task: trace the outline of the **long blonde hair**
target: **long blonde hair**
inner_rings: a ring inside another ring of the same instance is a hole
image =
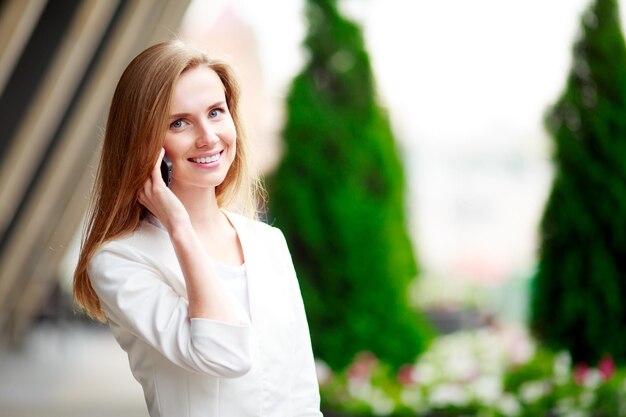
[[[208,57],[202,52],[179,41],[168,41],[149,47],[132,60],[120,78],[111,102],[100,160],[82,240],[78,263],[74,273],[74,298],[90,317],[102,321],[106,321],[100,302],[91,284],[88,274],[88,264],[96,251],[103,243],[133,232],[148,213],[138,200],[138,192],[149,176],[164,142],[173,92],[177,81],[183,72],[204,65],[213,70],[223,83],[227,105],[236,129],[237,145],[235,158],[224,180],[216,189],[216,195],[219,206],[233,208],[250,216],[256,215],[258,191],[262,189],[259,181],[250,171],[247,158],[248,150],[238,108],[240,92],[238,84],[230,67],[223,62]]]

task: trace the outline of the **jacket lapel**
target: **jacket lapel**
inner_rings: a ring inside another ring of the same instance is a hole
[[[246,265],[248,292],[248,298],[250,306],[250,318],[253,323],[258,319],[258,309],[257,302],[258,292],[262,290],[258,277],[262,268],[262,259],[259,259],[257,255],[258,250],[255,250],[256,243],[253,231],[253,222],[243,216],[224,210],[223,211],[237,232],[243,253],[244,261]]]

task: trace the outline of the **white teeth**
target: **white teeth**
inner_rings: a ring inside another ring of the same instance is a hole
[[[196,163],[203,163],[201,164],[211,163],[216,161],[219,160],[220,156],[220,153],[218,153],[210,157],[195,158],[191,158],[192,161]]]

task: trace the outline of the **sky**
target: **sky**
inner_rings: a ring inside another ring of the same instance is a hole
[[[346,0],[340,3],[345,11],[362,25],[384,104],[393,108],[399,128],[407,130],[407,135],[426,134],[434,130],[442,140],[455,142],[475,131],[482,131],[486,123],[513,124],[524,128],[540,119],[546,104],[554,100],[563,84],[570,58],[570,47],[579,25],[579,17],[587,2],[583,0],[475,0],[470,2],[463,0]],[[303,2],[299,0],[285,1],[271,0],[260,2],[249,0],[193,0],[190,15],[203,20],[212,13],[194,13],[194,9],[218,10],[228,4],[237,9],[242,18],[256,30],[269,90],[280,91],[286,89],[287,83],[300,67],[304,58],[300,44],[306,30],[302,16]],[[449,123],[450,114],[455,115],[456,123]],[[416,118],[418,113],[429,117]],[[404,122],[419,119],[419,123]]]

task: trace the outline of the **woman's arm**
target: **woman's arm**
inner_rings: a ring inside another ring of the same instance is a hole
[[[233,302],[227,291],[217,278],[206,252],[191,223],[188,213],[183,205],[169,188],[165,184],[161,177],[160,166],[164,151],[162,150],[150,176],[139,194],[139,201],[155,215],[168,231],[186,282],[189,306],[189,317],[194,318],[205,318],[222,321],[228,323],[239,323],[233,307]]]
[[[124,348],[128,350],[125,340],[132,335],[157,351],[171,362],[189,371],[225,378],[233,378],[246,374],[251,367],[250,346],[250,325],[231,324],[206,318],[189,319],[189,307],[186,299],[175,291],[168,281],[175,278],[164,276],[172,271],[167,267],[174,255],[163,250],[161,245],[166,241],[161,235],[133,236],[132,243],[124,240],[109,242],[97,251],[89,265],[89,276],[114,333]],[[158,259],[147,261],[146,254]]]
[[[250,327],[244,316],[240,321],[236,314],[234,301],[215,274],[203,246],[191,224],[188,213],[182,203],[164,184],[159,168],[163,152],[144,187],[139,193],[139,201],[153,213],[167,229],[186,285],[187,299],[177,293],[167,281],[164,275],[172,273],[167,265],[176,261],[158,258],[170,256],[168,241],[144,234],[145,230],[128,240],[108,242],[90,260],[89,275],[93,286],[114,332],[130,333],[158,351],[171,362],[188,370],[220,377],[236,377],[245,374],[250,368]],[[148,259],[150,253],[156,258]]]
[[[236,315],[233,307],[234,301],[217,277],[207,255],[203,245],[189,222],[181,222],[172,226],[168,230],[186,283],[189,306],[189,317],[194,318],[206,318],[235,324],[241,322]]]

